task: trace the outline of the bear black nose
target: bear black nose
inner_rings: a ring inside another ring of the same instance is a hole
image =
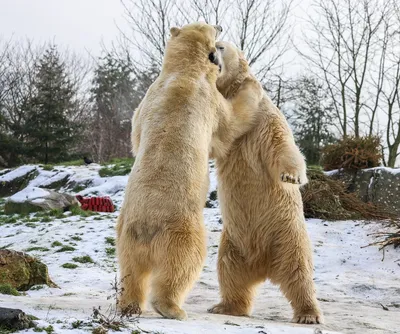
[[[209,55],[209,60],[214,64],[218,66],[219,66],[219,60],[216,54],[217,53],[211,52]]]

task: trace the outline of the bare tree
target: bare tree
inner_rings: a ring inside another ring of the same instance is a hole
[[[373,127],[381,90],[377,89],[378,98],[372,99],[368,92],[368,82],[376,61],[380,64],[378,70],[378,81],[382,81],[382,63],[385,58],[385,50],[381,52],[380,63],[378,58],[379,50],[382,50],[385,39],[380,38],[384,25],[384,20],[387,16],[389,11],[389,0],[364,0],[360,1],[346,0],[314,0],[314,6],[316,13],[311,14],[309,22],[311,30],[307,35],[306,42],[309,48],[307,51],[300,51],[301,55],[308,60],[315,73],[324,80],[334,102],[335,112],[340,125],[341,132],[345,137],[352,131],[356,137],[361,136],[361,127],[366,122],[370,122],[368,129]]]
[[[292,1],[260,0],[235,0],[234,5],[235,10],[232,15],[235,23],[228,26],[236,28],[230,30],[229,34],[231,38],[245,53],[250,65],[255,67],[257,76],[263,81],[269,74],[288,49],[290,38],[289,30],[290,26],[288,22]]]
[[[144,65],[148,67],[153,64],[161,67],[164,51],[169,34],[170,27],[175,25],[179,26],[194,21],[205,21],[212,24],[221,24],[225,30],[225,36],[236,44],[245,54],[250,64],[254,69],[259,79],[263,81],[269,79],[269,74],[289,47],[289,17],[292,0],[281,1],[277,0],[195,0],[191,1],[153,0],[148,1],[142,0],[121,0],[125,10],[125,17],[132,33],[123,32],[121,28],[123,50],[131,47],[140,54],[142,61],[140,65]]]
[[[383,78],[382,91],[383,109],[387,115],[386,136],[386,141],[388,152],[387,166],[394,167],[397,159],[400,154],[399,150],[400,144],[400,5],[395,1],[393,1],[393,6],[395,15],[393,17],[389,17],[388,20],[393,19],[390,23],[387,23],[388,39],[385,66],[383,68]]]
[[[228,9],[230,9],[230,2],[222,0],[192,0],[191,3],[191,8],[195,14],[194,16],[196,21],[200,20],[204,20],[206,22],[210,24],[220,25],[225,19],[227,15]]]
[[[130,32],[123,31],[123,29],[119,28],[121,33],[123,49],[131,47],[140,54],[141,60],[136,64],[139,66],[150,67],[153,63],[161,67],[163,57],[166,44],[169,37],[169,32],[171,27],[181,25],[189,21],[188,15],[182,2],[174,0],[121,0],[124,10],[125,18],[131,30]]]

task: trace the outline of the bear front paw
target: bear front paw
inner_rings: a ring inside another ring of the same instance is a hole
[[[301,184],[303,183],[300,176],[296,176],[292,174],[283,172],[285,173],[281,173],[281,181],[286,183],[297,184]]]

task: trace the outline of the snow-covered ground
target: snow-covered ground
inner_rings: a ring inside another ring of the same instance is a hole
[[[334,333],[371,333],[382,334],[399,333],[400,317],[400,251],[389,247],[382,262],[382,253],[375,247],[360,248],[374,241],[369,234],[380,228],[380,224],[349,221],[329,222],[318,220],[307,220],[307,226],[314,246],[315,280],[326,324],[317,326],[290,324],[291,308],[276,286],[266,283],[259,290],[252,317],[236,317],[208,314],[205,310],[219,300],[216,267],[218,243],[222,226],[219,221],[220,213],[218,208],[205,208],[204,212],[208,235],[208,258],[200,278],[189,295],[184,307],[188,313],[189,320],[184,322],[163,319],[151,310],[144,312],[137,322],[133,322],[122,332],[129,333],[133,330],[142,330],[146,333],[266,333],[270,334],[285,333],[291,334]],[[23,296],[0,295],[0,306],[18,308],[41,319],[39,326],[53,325],[56,333],[88,333],[90,327],[72,328],[77,319],[87,323],[91,320],[92,308],[100,306],[104,311],[113,301],[106,298],[113,293],[112,286],[117,270],[117,263],[113,253],[112,239],[115,235],[115,223],[118,212],[101,214],[89,217],[70,216],[49,222],[23,223],[14,223],[0,226],[0,248],[9,245],[10,249],[25,250],[31,247],[46,247],[40,251],[28,251],[48,265],[51,278],[60,288],[43,288],[29,291]],[[119,209],[123,199],[123,189],[128,177],[99,178],[96,174],[98,167],[70,167],[60,169],[60,172],[73,174],[74,179],[84,180],[93,179],[92,183],[81,194],[110,195]],[[60,246],[51,246],[54,241],[75,247],[75,251],[57,252]],[[89,254],[95,263],[76,263],[72,258]],[[210,191],[216,188],[215,172],[211,170]],[[61,267],[64,263],[74,263],[79,267],[71,269]],[[30,329],[24,333],[34,333]]]

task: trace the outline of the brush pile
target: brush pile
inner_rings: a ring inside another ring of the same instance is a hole
[[[370,203],[366,203],[360,200],[356,194],[346,192],[346,186],[342,181],[333,179],[325,175],[322,171],[315,169],[309,169],[307,173],[310,182],[301,189],[303,200],[305,218],[316,218],[330,220],[345,220],[354,219],[377,220],[385,220],[394,219],[396,216],[382,208]]]

